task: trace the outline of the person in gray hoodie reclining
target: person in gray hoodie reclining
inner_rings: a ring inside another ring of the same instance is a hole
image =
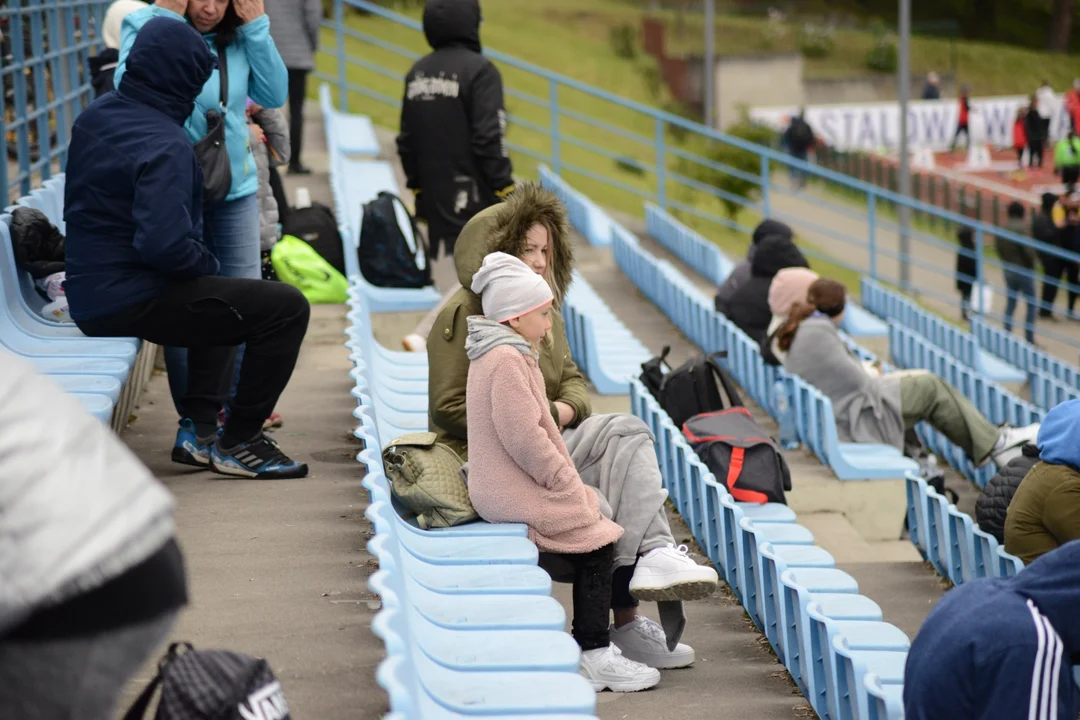
[[[1018,428],[993,426],[963,394],[936,375],[922,370],[897,372],[884,375],[869,369],[849,351],[837,328],[842,319],[846,303],[846,289],[838,281],[822,278],[810,285],[807,302],[794,304],[787,321],[776,333],[777,346],[784,353],[784,369],[816,387],[831,400],[840,442],[889,444],[903,451],[905,433],[920,422],[927,422],[965,452],[976,466],[991,461],[1002,467],[1021,453],[1021,447],[1038,436],[1039,424]]]

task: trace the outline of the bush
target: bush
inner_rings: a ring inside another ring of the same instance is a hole
[[[729,218],[734,219],[745,204],[750,202],[760,189],[759,184],[724,170],[682,158],[679,163],[680,173],[700,183],[714,187],[724,192],[729,197],[717,198]],[[761,168],[761,160],[757,154],[726,143],[699,138],[686,150],[720,165],[732,168],[752,176],[759,176]],[[756,144],[767,146],[771,144],[773,134],[768,129],[753,125],[744,119],[726,130],[726,134],[740,138]],[[739,202],[736,198],[742,198],[747,203]]]
[[[812,23],[808,23],[803,26],[799,36],[799,49],[804,56],[810,58],[823,58],[828,56],[835,47],[835,32],[833,28],[823,25],[816,25]]]
[[[637,55],[637,42],[638,36],[637,29],[630,25],[623,24],[614,26],[609,29],[609,40],[612,50],[617,57],[628,59],[634,59]]]
[[[866,58],[867,67],[878,72],[896,72],[898,65],[898,54],[896,37],[883,24],[879,23],[873,27],[874,37],[874,45],[868,52]]]

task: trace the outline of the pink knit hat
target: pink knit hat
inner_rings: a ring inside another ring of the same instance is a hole
[[[783,268],[775,275],[770,285],[768,296],[768,304],[772,315],[784,316],[788,315],[794,302],[806,302],[809,288],[819,277],[817,273],[809,269],[800,267]]]

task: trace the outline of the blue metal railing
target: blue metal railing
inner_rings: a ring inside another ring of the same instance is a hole
[[[600,204],[640,215],[644,199],[676,212],[709,236],[729,230],[745,235],[760,217],[771,216],[788,221],[799,234],[824,238],[827,250],[807,241],[802,248],[811,258],[898,286],[897,262],[905,261],[915,270],[911,290],[944,306],[959,307],[951,256],[958,248],[950,240],[916,228],[911,230],[912,251],[905,257],[882,235],[899,231],[881,208],[911,207],[919,217],[941,220],[940,225],[966,224],[974,229],[977,272],[971,280],[1004,294],[1004,287],[987,281],[1006,267],[987,246],[996,234],[1068,262],[1080,261],[1079,255],[910,198],[750,142],[493,50],[487,53],[506,74],[512,149],[518,156],[519,172],[531,163],[547,163],[558,173],[577,175],[575,183]],[[15,0],[0,8],[0,28],[4,35],[0,76],[5,91],[0,96],[0,133],[8,161],[0,191],[9,202],[64,166],[70,122],[92,99],[87,61],[101,48],[99,29],[109,0]],[[371,100],[352,109],[370,114],[379,108],[399,108],[403,72],[426,48],[418,21],[362,0],[334,0],[332,19],[323,22],[333,40],[320,55],[318,76],[334,84],[342,108],[358,97]],[[785,167],[800,170],[813,179],[856,196],[852,201],[830,192],[799,196],[775,174]],[[1039,336],[1079,347],[1075,338],[1040,325]],[[714,180],[718,177],[747,184],[742,193]],[[814,207],[812,214],[792,205],[792,199],[802,197]],[[717,213],[714,204],[724,202],[739,210],[737,214]],[[404,30],[411,48],[392,41]],[[370,14],[365,17],[351,17],[357,8]],[[977,313],[1001,319],[979,307]],[[1035,273],[1010,267],[1021,275]]]
[[[89,59],[101,49],[100,26],[110,0],[11,0],[0,5],[0,79],[3,91],[0,95],[0,128],[6,165],[0,188],[0,197],[6,205],[64,167],[71,124],[77,115],[93,98],[90,82]]]
[[[939,303],[959,308],[959,296],[953,294],[955,242],[916,227],[909,229],[912,251],[906,257],[882,238],[882,231],[898,234],[899,227],[881,208],[910,207],[918,217],[939,219],[942,226],[965,225],[974,230],[977,273],[970,281],[989,286],[1000,296],[1007,294],[1003,284],[989,281],[1006,267],[992,250],[994,236],[1000,236],[1068,262],[1080,262],[1078,254],[1006,230],[794,158],[781,151],[710,129],[693,121],[623,97],[489,48],[485,53],[506,75],[511,137],[521,134],[533,142],[509,141],[508,146],[529,161],[548,164],[559,174],[570,173],[586,180],[576,183],[601,204],[613,204],[639,214],[642,199],[679,213],[707,234],[710,226],[747,233],[759,217],[770,216],[785,220],[799,233],[810,232],[826,239],[832,250],[823,251],[808,244],[802,248],[808,256],[898,286],[900,274],[889,267],[906,260],[917,279],[907,289]],[[399,109],[402,81],[408,65],[426,51],[419,21],[362,0],[334,0],[333,18],[323,24],[334,36],[323,48],[332,56],[315,74],[336,86],[339,105],[346,109],[357,96]],[[782,167],[798,169],[814,180],[858,196],[853,202],[827,192],[804,196],[786,186],[775,172]],[[748,197],[692,176],[699,168],[751,184],[753,191]],[[703,154],[716,146],[755,157],[753,173]],[[569,95],[588,98],[591,104],[603,103],[611,112],[587,114],[569,104]],[[783,199],[802,196],[814,205],[815,217],[785,209]],[[1078,339],[1039,325],[1036,330],[1043,337],[1080,347]],[[726,201],[740,209],[734,218],[710,210],[708,203]],[[534,88],[546,85],[544,96],[518,88],[513,78]],[[402,36],[401,29],[408,29],[410,48],[386,38]],[[351,110],[372,114],[371,103],[357,103]],[[977,307],[976,313],[1001,320],[1001,316]],[[583,137],[590,129],[601,133],[603,140]],[[345,19],[355,8],[369,14]],[[1019,274],[1037,274],[1008,265]],[[1069,284],[1050,280],[1064,289]]]

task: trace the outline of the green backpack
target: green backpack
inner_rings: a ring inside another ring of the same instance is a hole
[[[311,304],[323,303],[334,304],[346,303],[348,283],[345,277],[306,242],[292,235],[284,235],[271,251],[271,261],[275,272],[279,280],[298,288]]]

